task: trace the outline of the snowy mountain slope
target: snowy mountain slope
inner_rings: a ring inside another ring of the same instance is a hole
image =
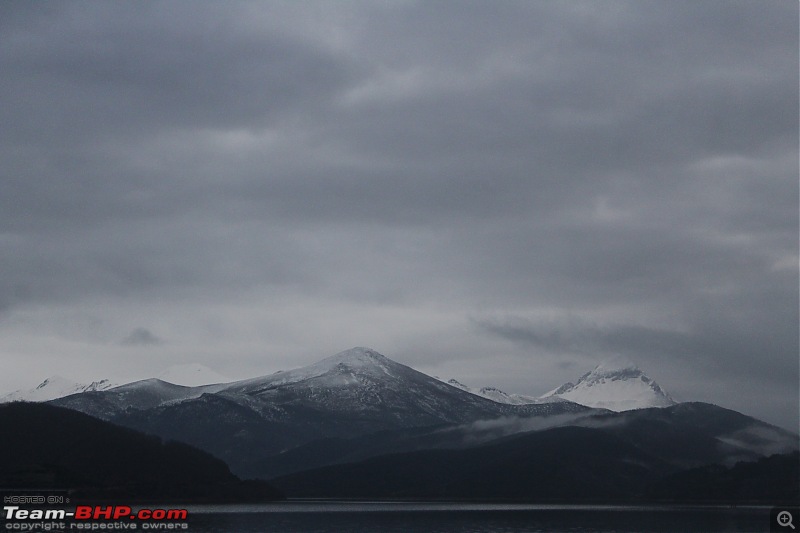
[[[170,383],[155,378],[151,378],[119,386],[103,391],[90,391],[57,398],[50,402],[56,405],[73,409],[107,420],[129,409],[144,410],[174,403],[198,398],[204,394],[218,392],[225,384],[215,384],[196,387],[187,387]]]
[[[26,390],[19,390],[0,397],[0,403],[16,401],[43,402],[65,397],[80,393],[106,391],[122,387],[118,392],[127,392],[127,396],[131,396],[131,391],[137,390],[142,391],[152,387],[151,395],[165,394],[165,401],[192,397],[196,397],[208,390],[196,391],[198,392],[165,393],[163,386],[160,393],[156,391],[160,387],[155,383],[159,381],[172,385],[178,385],[184,387],[195,387],[213,384],[231,383],[233,380],[216,372],[208,367],[195,363],[182,365],[175,365],[168,368],[159,374],[157,378],[130,382],[125,381],[121,382],[104,379],[85,384],[81,383],[58,376],[48,378],[35,388]],[[130,405],[141,408],[137,401]],[[153,401],[146,401],[147,406]]]
[[[626,360],[618,359],[598,365],[593,371],[583,375],[575,384],[567,383],[545,394],[541,398],[560,398],[591,407],[608,409],[614,411],[625,411],[635,409],[654,407],[668,407],[676,403],[655,381],[650,378],[634,364]]]
[[[188,363],[190,364],[173,365],[162,372],[156,377],[162,381],[178,385],[193,387],[212,384],[225,383],[233,382],[234,380],[215,371],[208,367],[198,363]]]
[[[470,420],[513,414],[513,409],[482,397],[471,394],[391,360],[369,348],[358,347],[345,351],[303,368],[230,384],[218,393],[229,398],[243,395],[255,397],[272,404],[298,406],[319,411],[353,414],[385,424],[389,427],[406,427],[429,424],[458,423]]]
[[[320,413],[337,413],[359,418],[361,423],[381,424],[387,427],[452,423],[511,414],[510,410],[486,399],[466,393],[410,368],[395,362],[368,348],[354,348],[305,367],[241,381],[184,388],[155,378],[127,384],[98,394],[80,394],[58,399],[54,403],[106,418],[112,417],[128,409],[144,410],[199,398],[204,394],[216,394],[274,421],[291,416],[289,411],[305,410]],[[529,411],[523,411],[523,415],[529,416]]]
[[[0,397],[0,403],[4,403],[16,401],[43,402],[70,395],[85,392],[106,390],[119,385],[107,379],[96,381],[86,384],[80,383],[58,376],[53,376],[46,379],[35,388],[26,390],[19,390]]]

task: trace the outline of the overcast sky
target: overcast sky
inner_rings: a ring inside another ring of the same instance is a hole
[[[353,346],[367,346],[426,373],[518,393],[541,394],[619,353],[633,360],[677,399],[714,402],[796,430],[798,419],[798,3],[794,1],[502,1],[370,1],[360,2],[52,2],[2,1],[0,13],[0,393],[32,386],[54,373],[78,380],[151,377],[172,364],[198,362],[237,379],[304,365]]]

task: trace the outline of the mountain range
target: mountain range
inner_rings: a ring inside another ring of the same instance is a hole
[[[788,454],[798,449],[797,435],[734,411],[704,403],[677,403],[652,380],[632,364],[603,365],[541,398],[512,395],[487,387],[475,393],[461,384],[447,383],[400,364],[368,348],[353,348],[306,367],[241,381],[185,387],[154,378],[103,390],[86,390],[48,402],[168,440],[182,441],[219,457],[241,478],[271,479],[291,496],[523,497],[544,498],[541,488],[508,482],[505,490],[498,487],[517,469],[553,483],[552,499],[568,499],[569,488],[579,482],[586,500],[605,492],[621,500],[648,494],[653,483],[688,469],[717,465],[730,469],[741,460],[751,462],[775,454]],[[483,478],[489,488],[464,490]],[[431,462],[449,466],[446,472],[426,466]],[[438,485],[422,482],[435,471]],[[608,485],[630,487],[616,492],[602,488]],[[541,469],[560,465],[558,471],[545,475]],[[389,481],[404,472],[406,482]],[[382,478],[366,472],[385,472]]]
[[[538,397],[505,392],[495,387],[472,388],[453,379],[448,380],[447,384],[475,395],[500,403],[514,405],[542,404],[566,400],[589,407],[595,407],[618,411],[650,407],[664,407],[676,403],[660,386],[633,363],[624,359],[618,358],[604,362],[579,378],[576,383],[568,382],[545,394]],[[47,401],[78,393],[110,389],[121,386],[119,381],[106,379],[82,384],[56,375],[45,380],[34,389],[16,391],[0,397],[0,403],[15,401]],[[192,363],[172,366],[158,374],[155,379],[174,385],[189,387],[232,383],[233,380],[201,364]],[[289,373],[312,372],[320,363]],[[357,348],[338,355],[360,351],[373,351],[365,348]]]
[[[247,476],[263,474],[261,466],[266,456],[279,454],[319,439],[359,437],[377,432],[455,426],[475,421],[508,417],[525,418],[590,411],[587,407],[567,401],[543,404],[515,405],[502,404],[466,392],[391,360],[371,349],[355,347],[303,368],[231,383],[184,387],[153,379],[128,384],[106,391],[90,391],[54,400],[53,404],[74,409],[105,420],[170,439],[182,440],[206,450],[225,460],[235,473]]]

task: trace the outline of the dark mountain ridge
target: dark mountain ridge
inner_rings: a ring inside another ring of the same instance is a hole
[[[674,471],[670,466],[622,440],[599,429],[576,427],[561,427],[516,436],[503,441],[463,450],[428,450],[376,457],[362,462],[332,466],[277,478],[271,481],[291,496],[316,497],[446,498],[507,499],[522,499],[536,501],[612,501],[629,498],[643,491],[648,478],[659,478]]]
[[[339,464],[278,477],[270,481],[293,497],[342,498],[395,498],[505,500],[534,502],[583,503],[649,503],[668,502],[725,504],[744,503],[771,504],[796,502],[800,483],[798,452],[764,458],[756,462],[740,462],[731,467],[715,464],[685,471],[605,429],[569,426],[555,428],[514,436],[473,448],[457,450],[450,449],[426,450],[385,455],[353,463]]]
[[[113,499],[133,501],[266,501],[282,498],[282,494],[266,483],[259,481],[242,481],[232,474],[225,463],[205,452],[180,442],[163,442],[160,438],[117,426],[75,411],[39,403],[14,402],[0,405],[0,427],[11,428],[0,440],[0,486],[17,489],[69,489],[75,497]]]

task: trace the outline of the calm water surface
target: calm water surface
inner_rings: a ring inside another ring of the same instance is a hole
[[[469,533],[596,532],[769,532],[770,509],[766,507],[740,507],[736,508],[661,506],[578,506],[502,504],[381,502],[284,502],[276,504],[189,506],[189,531],[196,533],[331,533],[335,532],[362,533]]]

